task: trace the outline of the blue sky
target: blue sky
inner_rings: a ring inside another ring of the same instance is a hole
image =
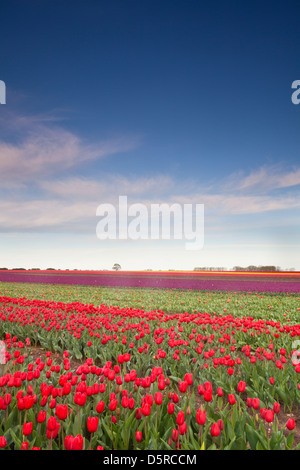
[[[6,104],[0,105],[0,267],[110,269],[116,261],[125,269],[192,269],[196,266],[226,267],[256,265],[273,265],[300,270],[300,106],[292,103],[292,81],[300,80],[299,53],[299,27],[300,5],[293,1],[212,1],[208,2],[172,0],[84,1],[10,1],[1,6],[1,56],[0,79],[6,83]],[[186,251],[184,240],[99,240],[96,235],[98,204],[109,203],[117,206],[119,195],[127,195],[129,204],[140,203],[148,207],[154,203],[205,204],[204,247],[197,251]]]

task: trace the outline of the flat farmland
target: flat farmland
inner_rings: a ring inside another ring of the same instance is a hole
[[[0,339],[2,343],[0,378],[0,445],[4,450],[25,449],[50,450],[189,450],[292,450],[300,448],[299,423],[300,388],[300,304],[299,273],[157,272],[134,273],[130,272],[50,271],[0,271]]]
[[[137,287],[149,287],[206,290],[226,290],[249,291],[300,292],[300,272],[241,272],[231,271],[223,272],[213,271],[209,272],[203,271],[167,271],[120,271],[116,272],[108,271],[69,271],[43,270],[0,270],[0,281],[9,282],[19,282],[65,284],[104,286]]]

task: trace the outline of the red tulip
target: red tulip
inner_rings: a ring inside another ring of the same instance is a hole
[[[179,411],[177,417],[176,421],[177,425],[181,426],[179,425],[183,424],[185,418],[184,417],[184,413],[183,411]]]
[[[188,384],[188,385],[192,385],[193,383],[193,377],[192,373],[186,373],[184,379]]]
[[[141,442],[142,440],[142,432],[138,431],[136,431],[135,436],[137,442]]]
[[[179,398],[177,394],[178,393],[173,393],[172,399],[175,404],[179,402]]]
[[[87,427],[89,432],[92,433],[96,432],[98,427],[99,418],[97,417],[88,417],[87,420]]]
[[[228,400],[230,404],[230,405],[234,405],[236,403],[236,399],[234,394],[228,394]]]
[[[237,389],[239,393],[243,393],[244,392],[246,387],[246,383],[242,381],[240,381],[238,385]]]
[[[220,435],[220,429],[218,423],[213,423],[211,427],[211,431],[210,432],[212,437],[216,437]]]
[[[156,392],[155,395],[155,402],[157,405],[161,405],[162,404],[163,396],[162,398],[162,393],[160,392]]]
[[[6,438],[4,436],[0,436],[0,448],[5,448],[7,443]]]
[[[273,404],[273,409],[274,413],[278,414],[280,410],[280,404],[276,402]]]
[[[187,431],[187,425],[185,421],[179,426],[179,433],[180,435],[184,435]]]
[[[104,401],[99,401],[96,407],[97,414],[98,413],[102,413],[104,411],[105,403]]]
[[[204,390],[203,395],[204,400],[207,402],[213,401],[212,400],[212,391],[210,390]]]
[[[55,414],[57,417],[57,418],[61,420],[65,420],[67,418],[68,414],[68,406],[66,405],[61,405],[61,404],[56,406]]]
[[[198,409],[196,413],[196,419],[198,424],[200,425],[204,425],[206,421],[206,414],[205,410]]]
[[[222,419],[219,419],[218,421],[218,425],[220,429],[221,432],[224,428],[224,423]]]
[[[269,423],[273,422],[274,416],[274,411],[272,410],[266,410],[264,417],[265,421]]]
[[[258,398],[253,398],[252,405],[255,410],[258,410],[260,406],[260,402]]]
[[[38,423],[43,423],[46,419],[47,412],[42,410],[41,410],[38,415],[37,420]]]
[[[117,407],[118,403],[119,402],[115,399],[112,399],[110,402],[109,406],[109,410],[111,411],[115,411]]]
[[[144,403],[142,406],[142,414],[145,416],[149,416],[151,412],[151,407],[148,403]]]
[[[70,435],[66,435],[64,443],[66,451],[67,450],[82,450],[83,448],[83,438],[81,435],[77,435],[76,437]]]
[[[178,431],[175,429],[173,429],[172,432],[172,438],[173,442],[177,442],[178,440]]]
[[[294,419],[293,418],[289,418],[286,424],[287,429],[289,430],[293,430],[295,428],[295,424],[296,424]]]
[[[168,405],[168,414],[173,414],[175,409],[175,407],[174,403],[169,402]]]
[[[49,430],[47,427],[46,434],[47,439],[55,439],[57,437],[60,427],[60,423],[56,422],[56,425],[54,430]]]
[[[33,423],[31,422],[27,422],[29,423],[24,423],[23,426],[23,435],[25,436],[29,436],[31,434],[33,427]]]
[[[246,403],[248,408],[251,408],[253,404],[253,399],[249,397],[247,397],[247,399]]]
[[[47,430],[52,431],[54,431],[57,425],[57,421],[55,417],[56,416],[51,416],[48,418],[47,425]]]

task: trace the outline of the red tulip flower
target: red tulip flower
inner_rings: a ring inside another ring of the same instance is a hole
[[[65,420],[67,418],[68,414],[68,406],[66,405],[62,405],[60,404],[56,406],[55,414],[59,420]]]
[[[243,393],[244,392],[246,387],[246,383],[242,381],[240,381],[238,385],[237,389],[239,393]]]
[[[53,431],[55,430],[57,425],[57,421],[55,417],[54,416],[50,416],[48,419],[47,424],[47,430],[49,431]]]
[[[104,401],[99,401],[96,407],[97,414],[98,413],[102,413],[104,411],[105,403]]]
[[[5,448],[7,444],[6,438],[4,436],[0,436],[0,448]]]
[[[55,429],[50,431],[47,427],[46,434],[47,439],[55,439],[57,437],[60,427],[60,423],[56,422],[56,424]]]
[[[280,410],[280,404],[276,402],[273,404],[273,409],[274,413],[278,414]]]
[[[137,442],[141,442],[142,440],[142,432],[140,431],[136,431],[135,436]]]
[[[173,414],[175,409],[175,407],[174,403],[170,402],[169,404],[168,402],[168,410],[167,408],[168,414]]]
[[[180,426],[181,425],[183,424],[185,417],[184,418],[184,413],[183,411],[179,411],[177,416],[176,423],[176,424]]]
[[[213,423],[211,427],[211,431],[210,432],[212,437],[216,437],[220,435],[220,429],[218,423]]]
[[[162,398],[162,393],[160,392],[156,392],[155,395],[155,402],[157,405],[161,405],[162,404],[163,396]]]
[[[172,438],[173,442],[177,442],[178,440],[178,435],[179,435],[177,430],[175,429],[173,429],[172,432]]]
[[[210,390],[204,390],[203,395],[204,400],[207,402],[213,401],[212,400],[212,391]]]
[[[186,381],[188,385],[192,385],[193,383],[193,377],[192,373],[186,373],[184,379],[184,381]]]
[[[292,430],[295,428],[295,424],[296,424],[294,419],[293,418],[289,418],[286,424],[287,429],[291,431]]]
[[[29,423],[24,423],[23,426],[23,435],[25,436],[29,436],[32,432],[33,427],[33,423],[31,422],[27,422]]]
[[[81,435],[77,435],[76,437],[70,435],[66,435],[64,443],[66,451],[67,450],[82,450],[83,448],[83,438]]]
[[[222,419],[219,419],[218,421],[218,425],[220,429],[221,432],[224,428],[224,423]]]
[[[204,425],[206,421],[206,414],[205,410],[198,409],[196,413],[196,419],[198,424],[200,425]]]
[[[42,410],[41,410],[38,415],[37,420],[38,423],[43,423],[46,419],[47,412]]]
[[[27,450],[29,449],[29,445],[28,441],[23,441],[21,445],[20,450]]]
[[[98,427],[99,419],[98,417],[88,417],[87,420],[87,426],[88,430],[90,433],[94,433],[96,432]]]
[[[260,402],[258,398],[253,398],[252,403],[253,408],[256,410],[258,410],[260,406]]]
[[[236,399],[234,394],[228,394],[228,400],[230,404],[230,405],[234,405],[236,403]]]
[[[268,410],[268,408],[265,412],[264,418],[266,422],[270,423],[273,422],[274,418],[274,411],[272,410]]]

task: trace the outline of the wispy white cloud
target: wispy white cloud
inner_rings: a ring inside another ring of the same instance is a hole
[[[141,177],[137,176],[131,177],[127,177],[117,174],[110,174],[98,179],[92,179],[80,177],[75,177],[63,179],[51,180],[44,180],[39,182],[39,187],[48,193],[63,199],[70,199],[78,201],[92,200],[96,202],[105,199],[105,202],[112,203],[117,201],[119,195],[126,195],[133,198],[141,198],[144,200],[147,195],[152,194],[158,195],[169,193],[176,186],[171,177],[163,175],[158,175],[154,177]]]
[[[70,224],[81,224],[90,218],[95,217],[95,203],[72,203],[62,202],[58,200],[33,200],[21,203],[13,201],[0,201],[0,227],[6,231],[11,230],[12,232],[16,231],[29,230],[35,231],[38,229],[60,229],[61,231],[70,230]]]
[[[179,196],[172,197],[172,201],[180,200],[184,203],[193,203],[191,204],[201,203],[205,204],[206,209],[218,216],[223,215],[243,215],[258,214],[268,212],[296,209],[300,208],[300,192],[292,196],[288,196],[284,195],[275,197],[269,195],[247,196],[243,196],[239,194],[207,194],[205,193],[191,194],[190,197],[186,196],[183,197]]]
[[[119,153],[130,151],[140,145],[140,136],[119,136],[107,139],[100,139],[96,142],[90,143],[62,126],[61,122],[64,118],[60,110],[38,115],[25,115],[8,111],[4,112],[0,117],[0,125],[2,129],[2,138],[0,138],[0,173],[3,181],[7,183],[27,183],[32,182],[39,178],[45,180],[63,175],[67,170],[79,168],[90,161],[95,161]]]
[[[70,132],[58,127],[54,128],[39,126],[38,130],[33,131],[23,140],[19,143],[9,143],[0,141],[0,176],[6,180],[19,181],[31,181],[38,177],[47,178],[60,173],[89,161],[106,157],[120,152],[124,152],[136,147],[137,143],[135,140],[125,139],[116,139],[111,141],[99,142],[93,145],[87,144],[77,136]]]
[[[266,193],[276,189],[291,188],[300,184],[300,167],[295,167],[288,170],[284,164],[278,164],[276,165],[265,165],[253,171],[249,174],[245,174],[244,172],[240,171],[230,176],[227,181],[225,186],[227,191],[235,191],[256,193]]]

